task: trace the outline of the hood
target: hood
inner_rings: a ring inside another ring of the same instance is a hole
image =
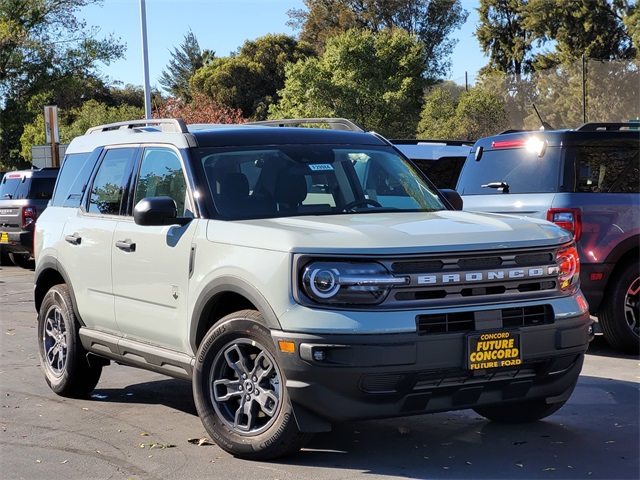
[[[568,232],[545,220],[527,219],[495,214],[474,214],[466,212],[449,210],[429,213],[378,213],[291,217],[227,222],[210,220],[207,229],[207,238],[211,241],[272,250],[295,252],[364,254],[399,254],[465,251],[553,246],[571,241],[572,237]]]

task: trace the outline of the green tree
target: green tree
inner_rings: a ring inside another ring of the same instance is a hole
[[[458,96],[450,89],[434,87],[426,97],[417,131],[417,138],[472,140],[495,134],[507,128],[507,116],[504,103],[498,96],[476,87],[469,90],[460,92]]]
[[[496,71],[514,75],[519,79],[522,75],[531,72],[532,54],[532,34],[524,27],[523,23],[526,12],[527,0],[480,0],[480,5],[478,9],[480,23],[475,33],[477,39],[485,54],[489,56],[489,63],[480,71],[484,74]]]
[[[286,35],[274,35],[270,34],[252,41],[246,41],[236,54],[230,57],[218,58],[199,70],[192,78],[191,85],[194,90],[210,96],[233,110],[241,110],[246,118],[261,120],[266,118],[269,106],[279,100],[278,91],[284,87],[286,65],[313,55],[313,51],[307,46]]]
[[[209,50],[201,50],[195,34],[190,30],[185,34],[183,43],[178,48],[174,48],[172,55],[166,70],[163,71],[158,81],[169,93],[185,102],[190,101],[192,94],[189,82],[196,71],[212,61],[215,57],[215,53]]]
[[[20,138],[26,125],[42,112],[43,104],[37,105],[30,99],[39,98],[46,102],[57,94],[64,98],[63,92],[71,92],[81,84],[87,85],[100,80],[97,70],[97,62],[109,63],[123,55],[124,47],[114,37],[99,38],[99,28],[89,28],[85,22],[77,19],[75,15],[78,9],[88,4],[101,3],[100,0],[1,0],[0,6],[0,165],[4,168],[24,166],[26,161],[20,156],[21,149]],[[40,96],[44,91],[49,94]]]
[[[390,137],[410,137],[414,135],[422,103],[424,80],[422,76],[422,43],[402,29],[384,30],[376,34],[367,30],[352,29],[329,40],[324,53],[320,58],[312,58],[288,65],[285,87],[280,91],[281,99],[277,105],[272,105],[269,111],[270,118],[333,116],[350,118],[368,129],[375,130]]]
[[[636,3],[623,0],[574,0],[570,2],[563,0],[529,0],[523,25],[543,44],[553,42],[555,49],[551,52],[543,52],[536,55],[537,70],[553,67],[562,63],[570,63],[582,57],[604,60],[630,59],[637,56],[638,50],[632,39],[632,34],[627,28],[626,18],[638,18]]]
[[[464,23],[468,14],[462,7],[461,0],[303,0],[308,10],[292,9],[288,13],[290,19],[289,25],[301,29],[300,40],[312,44],[318,53],[322,53],[329,38],[352,28],[366,29],[376,33],[386,29],[401,28],[418,37],[423,42],[423,73],[427,79],[432,81],[448,72],[450,67],[449,58],[456,43],[455,39],[450,39],[450,34]]]

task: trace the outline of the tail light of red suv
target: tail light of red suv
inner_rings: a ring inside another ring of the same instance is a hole
[[[570,208],[553,208],[548,210],[547,215],[547,220],[552,222],[572,233],[574,237],[574,241],[578,241],[580,239],[582,232],[582,222],[580,209]]]

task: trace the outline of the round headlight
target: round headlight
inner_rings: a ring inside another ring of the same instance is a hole
[[[335,295],[341,287],[338,281],[339,275],[339,271],[335,269],[318,268],[305,271],[305,278],[307,275],[309,280],[303,279],[316,297],[326,299]]]

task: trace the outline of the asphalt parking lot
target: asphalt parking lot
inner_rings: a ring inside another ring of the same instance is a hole
[[[190,383],[115,364],[105,369],[92,398],[83,400],[59,398],[48,389],[40,370],[36,347],[36,317],[32,300],[33,271],[4,265],[0,269],[0,413],[0,476],[5,479],[250,479],[273,480],[311,479],[495,479],[640,479],[639,449],[640,373],[638,357],[616,354],[599,336],[592,342],[577,389],[564,408],[544,421],[524,426],[495,425],[469,410],[387,420],[340,424],[331,433],[318,435],[300,454],[274,462],[247,462],[231,456],[209,442],[194,409]]]

